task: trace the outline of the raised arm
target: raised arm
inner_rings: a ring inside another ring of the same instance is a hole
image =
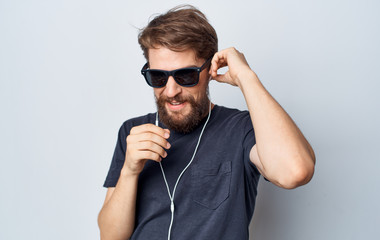
[[[148,159],[160,162],[167,154],[164,149],[170,148],[170,144],[166,141],[169,137],[169,130],[158,127],[152,124],[145,124],[140,126],[132,128],[129,135],[126,140],[127,144],[125,160],[120,176],[115,188],[109,188],[102,208],[98,217],[98,223],[102,240],[124,240],[129,239],[133,232],[135,224],[135,212],[138,181],[138,177]]]
[[[288,189],[294,188],[307,183],[311,180],[314,172],[315,156],[312,148],[299,129],[290,117],[263,86],[255,73],[249,66],[243,54],[238,51],[234,48],[229,48],[216,53],[212,60],[212,66],[210,70],[213,79],[239,87],[244,95],[255,131],[256,143],[251,150],[250,159],[256,166],[262,175],[278,186]],[[228,71],[224,74],[218,75],[217,70],[228,65]]]

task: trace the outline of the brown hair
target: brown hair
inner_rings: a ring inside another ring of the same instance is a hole
[[[207,59],[213,56],[218,50],[218,42],[217,35],[214,28],[209,23],[205,15],[196,8],[190,5],[182,5],[171,9],[164,14],[156,16],[146,27],[141,30],[138,37],[138,41],[144,53],[145,58],[148,60],[148,50],[151,48],[156,48],[162,46],[174,51],[180,52],[190,49],[194,51],[197,58]]]

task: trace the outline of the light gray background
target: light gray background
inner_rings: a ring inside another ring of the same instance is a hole
[[[0,182],[1,186],[0,209],[0,239],[98,239],[97,215],[102,205],[106,191],[102,185],[109,167],[119,127],[128,118],[155,111],[152,90],[146,85],[139,71],[145,61],[137,43],[138,28],[144,27],[152,14],[163,12],[183,1],[106,1],[94,0],[36,1],[0,0],[0,104],[1,108],[0,143]],[[296,122],[314,148],[317,158],[316,172],[311,183],[295,190],[283,190],[261,180],[254,218],[250,227],[251,239],[260,240],[378,239],[380,234],[379,221],[379,116],[379,62],[380,22],[378,1],[322,0],[318,1],[304,0],[277,1],[271,0],[249,1],[219,1],[189,1],[205,13],[217,31],[220,41],[220,49],[233,46],[243,52],[267,89],[280,103]],[[212,100],[218,104],[241,109],[247,109],[239,88],[213,82],[210,87]]]

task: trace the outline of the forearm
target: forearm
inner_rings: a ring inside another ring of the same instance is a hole
[[[257,151],[259,157],[262,170],[268,179],[277,183],[277,185],[284,186],[289,188],[304,184],[310,180],[313,174],[315,159],[314,153],[311,147],[299,129],[290,117],[268,92],[261,83],[254,72],[250,71],[239,77],[239,86],[244,95],[250,114],[255,131]]]
[[[135,215],[136,197],[137,191],[138,175],[133,175],[129,174],[122,170],[117,184],[110,198],[104,205],[98,216],[98,222],[100,231],[101,239],[104,240],[124,240],[128,239],[131,235],[134,229],[135,219]]]

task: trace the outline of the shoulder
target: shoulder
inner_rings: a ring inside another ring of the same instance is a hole
[[[231,108],[223,106],[217,105],[215,103],[215,109],[217,110],[218,114],[225,116],[231,117],[242,116],[250,113],[246,110],[242,110],[235,108]]]
[[[215,108],[218,121],[222,121],[225,124],[235,124],[250,123],[250,116],[248,111],[246,110],[241,110],[234,108],[230,108],[222,106],[215,105]]]

